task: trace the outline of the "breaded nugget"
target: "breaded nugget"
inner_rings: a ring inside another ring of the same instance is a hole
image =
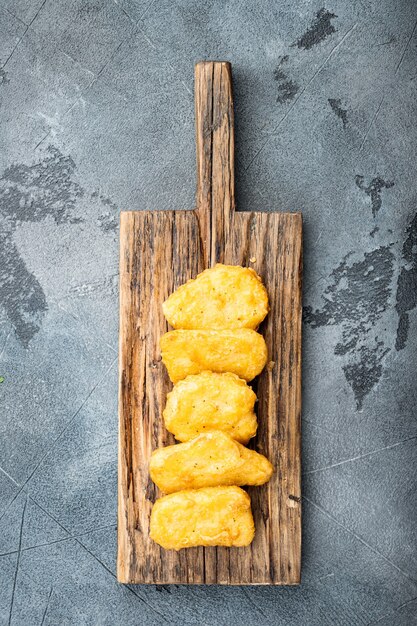
[[[256,486],[261,485],[269,480],[273,472],[273,467],[266,457],[245,447],[221,431],[214,431],[210,433],[203,434],[188,442],[169,446],[157,449],[152,454],[150,462],[150,477],[162,491],[169,494],[181,490],[230,485],[249,485]]]
[[[179,330],[171,331],[163,335],[160,342],[162,359],[167,369],[171,381],[175,383],[189,375],[199,373],[206,370],[217,372],[232,372],[247,381],[251,380],[261,372],[267,361],[267,350],[264,338],[254,330],[248,329],[236,329],[232,330]]]
[[[184,442],[189,440],[201,433],[213,430],[220,430],[226,432],[239,442],[245,444],[256,434],[257,422],[254,407],[256,396],[246,382],[234,374],[205,371],[196,375],[191,375],[176,384],[173,389],[167,396],[166,406],[163,415],[167,430],[173,434],[177,440]]]
[[[183,548],[199,546],[248,546],[253,539],[255,532],[249,497],[247,493],[237,486],[215,487],[182,491],[165,496],[155,502],[152,510],[150,522],[150,536],[158,544],[164,548],[178,550]]]
[[[166,318],[174,329],[212,329],[245,328],[256,329],[266,316],[269,310],[267,292],[260,278],[252,268],[218,264],[211,268],[206,270],[193,279],[178,288],[163,304],[163,311]]]

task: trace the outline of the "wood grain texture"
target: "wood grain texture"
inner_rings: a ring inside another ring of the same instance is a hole
[[[120,257],[119,440],[118,577],[123,583],[267,584],[298,584],[300,580],[301,554],[301,488],[300,423],[301,401],[301,313],[302,223],[300,213],[234,213],[234,150],[231,70],[228,63],[203,62],[196,66],[197,209],[193,211],[125,212],[121,214]],[[264,486],[249,489],[256,526],[256,537],[248,548],[194,548],[176,552],[163,550],[149,539],[149,521],[152,504],[160,494],[149,478],[148,464],[151,450],[175,442],[165,429],[162,418],[166,395],[172,387],[160,358],[159,338],[168,328],[160,305],[173,290],[206,267],[218,262],[251,266],[262,276],[269,294],[271,311],[259,330],[264,334],[273,366],[266,368],[255,383],[258,399],[258,434],[251,445],[269,458],[276,468],[273,478]]]
[[[225,252],[224,242],[228,239],[235,208],[234,187],[234,119],[231,68],[229,63],[200,62],[195,68],[195,108],[196,130],[197,184],[197,214],[199,220],[204,261],[206,268],[218,262],[222,262]]]

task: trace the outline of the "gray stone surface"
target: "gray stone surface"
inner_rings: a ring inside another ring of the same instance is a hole
[[[0,624],[191,624],[361,625],[406,626],[417,623],[416,486],[417,230],[415,172],[416,148],[417,8],[413,0],[391,0],[318,3],[301,0],[276,2],[129,0],[3,0],[0,4],[0,370],[0,408]],[[233,63],[236,115],[238,207],[242,210],[303,210],[305,239],[303,393],[303,581],[300,588],[122,587],[115,580],[116,524],[118,245],[118,214],[121,209],[190,209],[194,203],[193,63],[202,58],[225,58]]]

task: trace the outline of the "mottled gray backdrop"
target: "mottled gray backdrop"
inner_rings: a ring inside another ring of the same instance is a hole
[[[417,245],[416,127],[417,3],[413,0],[228,1],[132,0],[0,0],[0,434],[0,621],[2,625],[125,625],[178,624],[245,626],[257,624],[406,626],[417,623],[416,477]],[[193,65],[199,59],[230,60],[233,64],[236,110],[238,209],[243,210],[302,210],[305,221],[303,459],[303,582],[300,588],[123,587],[115,581],[117,419],[118,214],[121,209],[187,209],[193,207],[195,183]]]

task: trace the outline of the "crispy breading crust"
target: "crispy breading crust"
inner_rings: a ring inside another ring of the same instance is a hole
[[[177,330],[168,332],[161,337],[160,344],[163,361],[168,371],[170,379],[175,383],[192,374],[196,374],[208,370],[220,373],[225,372],[231,372],[244,379],[250,381],[261,372],[267,361],[268,355],[264,338],[254,330],[246,329],[231,329],[229,330]]]
[[[153,506],[150,522],[150,537],[163,548],[178,550],[184,548],[198,546],[248,546],[253,539],[255,530],[249,495],[240,488],[235,486],[228,487],[215,487],[193,490],[180,491],[158,499]]]
[[[196,375],[191,375],[176,384],[171,392],[167,396],[166,406],[163,415],[167,430],[173,434],[177,440],[184,442],[194,438],[199,434],[213,430],[222,430],[244,445],[256,434],[257,422],[254,407],[256,400],[256,395],[243,379],[231,373],[217,373],[206,371]]]
[[[243,328],[256,329],[268,313],[269,309],[267,292],[260,278],[252,268],[217,264],[212,268],[205,270],[196,277],[178,288],[163,304],[163,311],[166,318],[174,329],[214,329]]]
[[[226,485],[247,485],[256,486],[261,485],[269,480],[273,472],[273,467],[266,457],[245,447],[221,431],[214,431],[210,433],[203,434],[188,442],[160,448],[153,452],[150,462],[150,477],[165,494],[183,490]]]

